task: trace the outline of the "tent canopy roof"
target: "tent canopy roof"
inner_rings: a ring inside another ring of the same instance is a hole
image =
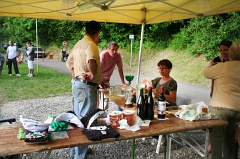
[[[1,0],[0,7],[0,16],[16,17],[37,18],[51,19],[64,20],[71,20],[86,21],[95,20],[101,22],[132,23],[130,24],[143,24],[141,23],[150,24],[164,22],[175,20],[185,19],[192,18],[199,16],[206,16],[219,14],[236,11],[240,11],[240,0],[30,0]]]

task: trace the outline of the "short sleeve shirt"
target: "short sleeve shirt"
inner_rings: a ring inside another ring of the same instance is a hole
[[[96,61],[97,65],[97,74],[93,80],[90,82],[98,83],[96,84],[101,84],[102,80],[102,72],[101,68],[100,63],[99,51],[97,46],[94,42],[89,36],[85,35],[83,39],[79,40],[75,45],[71,54],[70,54],[66,63],[67,68],[70,69],[74,69],[74,72],[75,76],[80,76],[78,77],[82,78],[82,74],[86,72],[89,72],[89,70],[87,66],[89,60],[91,59]]]
[[[103,81],[105,82],[109,82],[110,80],[110,78],[113,72],[116,65],[117,65],[118,69],[119,68],[123,67],[122,60],[120,53],[117,52],[114,57],[111,57],[109,54],[108,50],[107,50],[100,52],[100,60],[101,66],[103,77]]]
[[[176,91],[177,89],[177,83],[173,78],[165,83],[161,85],[160,84],[161,77],[157,77],[159,78],[154,78],[156,79],[152,80],[152,86],[158,90],[160,93],[160,89],[163,85],[164,89],[164,94],[170,95],[171,90],[172,91]]]
[[[34,61],[34,49],[31,45],[31,47],[29,47],[28,46],[27,51],[31,53],[28,55],[28,60],[33,61]]]
[[[17,55],[18,47],[16,46],[10,46],[7,48],[8,58],[9,59],[14,59]]]

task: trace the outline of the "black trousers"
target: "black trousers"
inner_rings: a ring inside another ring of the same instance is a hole
[[[15,73],[18,74],[19,74],[19,71],[17,62],[16,57],[12,59],[8,59],[8,74],[12,74],[12,65],[13,63]]]

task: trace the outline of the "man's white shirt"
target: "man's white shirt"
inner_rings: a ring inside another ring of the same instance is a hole
[[[18,47],[16,46],[9,46],[7,49],[8,55],[8,59],[12,59],[16,57],[18,53]]]

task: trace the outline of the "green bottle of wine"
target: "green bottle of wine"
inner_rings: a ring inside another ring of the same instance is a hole
[[[137,105],[137,115],[143,120],[145,120],[145,113],[146,115],[145,110],[145,102],[143,92],[143,88],[140,90],[140,94],[138,98]]]
[[[152,94],[152,87],[150,87],[147,97],[147,103],[146,101],[147,105],[147,112],[146,110],[147,114],[147,119],[152,120],[154,119],[154,102]]]

